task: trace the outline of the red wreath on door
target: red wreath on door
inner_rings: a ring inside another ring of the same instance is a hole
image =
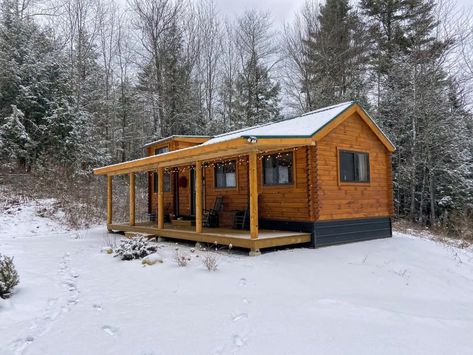
[[[182,175],[179,179],[179,187],[184,188],[188,187],[187,186],[188,180],[187,182],[187,177],[183,176]]]

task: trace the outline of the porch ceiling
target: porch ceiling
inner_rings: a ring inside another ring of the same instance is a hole
[[[208,160],[223,159],[252,152],[256,152],[261,153],[273,150],[310,145],[315,144],[312,138],[270,138],[258,139],[255,143],[251,143],[246,139],[239,138],[208,145],[199,145],[143,158],[98,168],[93,170],[95,175],[117,175],[126,174],[134,172],[142,172],[155,170],[159,167],[171,167],[190,164],[199,161],[203,162]]]

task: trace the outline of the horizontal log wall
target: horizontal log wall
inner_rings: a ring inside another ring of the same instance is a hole
[[[311,201],[309,193],[310,180],[308,176],[309,171],[307,150],[304,146],[294,151],[293,164],[293,183],[290,185],[268,186],[263,185],[262,163],[260,160],[258,165],[259,187],[260,194],[259,203],[260,218],[284,220],[305,221],[310,220],[310,205]]]
[[[391,176],[390,153],[360,117],[355,113],[332,131],[317,144],[317,187],[319,220],[345,219],[382,216],[390,216],[392,212],[392,195]],[[357,151],[364,151],[369,153],[370,169],[370,184],[340,184],[338,174],[338,152],[339,148]]]

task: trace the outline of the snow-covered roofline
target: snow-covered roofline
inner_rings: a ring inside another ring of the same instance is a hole
[[[148,143],[143,146],[143,148],[147,148],[147,147],[162,143],[164,143],[168,141],[183,139],[190,138],[188,139],[195,138],[209,139],[213,137],[212,136],[200,135],[174,135],[166,137]]]

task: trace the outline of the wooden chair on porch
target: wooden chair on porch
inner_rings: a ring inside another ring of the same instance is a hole
[[[249,202],[245,210],[238,210],[234,211],[233,225],[232,228],[235,229],[244,230],[248,230],[249,229],[250,219],[250,209]],[[261,199],[261,195],[258,195],[258,206],[259,204]]]
[[[234,214],[233,225],[232,229],[240,229],[238,230],[248,229],[249,223],[249,210],[248,206],[245,210],[237,211],[236,210]]]
[[[222,210],[223,206],[223,196],[217,196],[215,200],[214,207],[211,209],[207,210],[203,210],[202,223],[204,227],[218,227],[219,225],[219,220],[218,215],[221,210]]]

